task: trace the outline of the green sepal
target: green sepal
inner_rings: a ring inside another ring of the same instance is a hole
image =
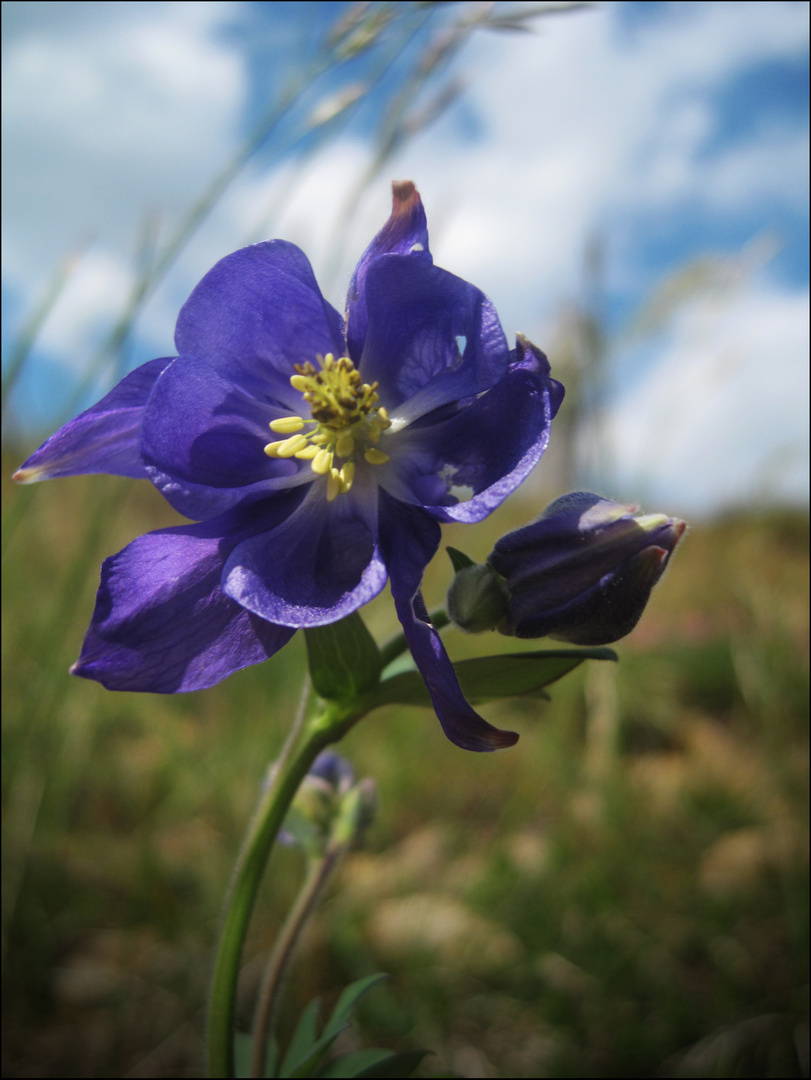
[[[408,1078],[422,1060],[430,1051],[418,1050],[396,1053],[381,1049],[365,1049],[344,1054],[330,1062],[319,1074],[321,1078],[360,1078],[364,1077],[377,1078]]]
[[[446,550],[451,560],[455,574],[463,569],[477,565],[476,563],[460,550],[447,545]]]
[[[373,688],[379,680],[381,669],[381,658],[379,649],[359,614],[355,613],[335,623],[305,629],[309,668],[313,686],[318,695],[327,700],[348,701]]]
[[[317,859],[323,857],[325,847],[328,839],[326,830],[317,823],[309,818],[294,802],[290,807],[284,821],[284,829],[292,839],[295,845],[305,852],[308,857]]]
[[[543,689],[567,674],[586,659],[617,661],[616,653],[605,646],[574,650],[546,650],[490,656],[456,662],[454,668],[465,698],[474,705],[506,697],[521,696],[543,696]],[[432,707],[432,701],[421,675],[415,670],[394,675],[380,684],[373,696],[372,708],[387,704],[395,704]]]

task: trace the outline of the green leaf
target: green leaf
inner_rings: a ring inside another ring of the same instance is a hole
[[[381,659],[379,649],[359,614],[356,612],[346,618],[326,626],[305,628],[309,667],[314,689],[323,698],[329,700],[348,701],[369,690],[377,684],[381,669]]]
[[[323,1037],[334,1037],[345,1028],[360,997],[375,985],[388,977],[385,973],[378,973],[355,981],[344,989],[324,1029]]]
[[[406,1078],[410,1076],[420,1063],[431,1051],[421,1050],[414,1050],[392,1055],[388,1058],[355,1074],[356,1077],[384,1078]]]
[[[558,680],[587,659],[616,661],[617,657],[613,650],[603,647],[575,650],[546,650],[484,657],[458,662],[454,666],[462,691],[469,702],[473,705],[512,696],[541,696],[543,688]],[[397,704],[433,707],[424,681],[418,673],[412,671],[395,675],[381,683],[374,697],[373,708],[385,704]]]
[[[429,1051],[418,1050],[395,1054],[383,1049],[366,1049],[342,1055],[330,1062],[319,1074],[321,1078],[353,1078],[357,1077],[404,1078],[409,1077]]]
[[[234,1048],[235,1076],[238,1078],[246,1078],[250,1076],[250,1068],[252,1048],[252,1036],[239,1032],[234,1032]]]
[[[455,573],[468,567],[478,565],[460,550],[447,545],[446,550],[451,560]]]
[[[388,976],[384,974],[376,974],[356,981],[346,988],[342,993],[320,1036],[316,1038],[315,1020],[318,1002],[313,1002],[303,1014],[295,1033],[280,1073],[280,1077],[301,1078],[314,1076],[325,1053],[339,1035],[349,1024],[350,1017],[360,997],[376,983]],[[308,1018],[300,1040],[298,1035],[307,1014],[314,1007],[312,1022]],[[305,1037],[310,1040],[305,1046]]]
[[[314,999],[304,1010],[296,1027],[279,1073],[280,1077],[291,1077],[302,1064],[313,1056],[314,1051],[320,1042],[317,1030],[319,999]]]
[[[355,1077],[364,1070],[375,1066],[390,1056],[391,1052],[387,1050],[370,1048],[347,1053],[339,1056],[328,1063],[320,1072],[321,1078],[346,1078]]]
[[[234,1041],[235,1075],[239,1080],[251,1077],[251,1064],[253,1041],[253,1036],[240,1032],[234,1032]],[[267,1048],[263,1076],[268,1079],[276,1076],[276,1068],[278,1056],[278,1048],[275,1038],[271,1038],[270,1042]]]

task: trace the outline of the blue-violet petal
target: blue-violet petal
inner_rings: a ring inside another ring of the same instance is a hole
[[[145,363],[126,376],[101,400],[59,429],[26,461],[14,475],[16,482],[25,483],[81,474],[102,473],[138,478],[146,478],[141,452],[141,423],[144,407],[158,377],[172,362],[172,358],[160,358]]]

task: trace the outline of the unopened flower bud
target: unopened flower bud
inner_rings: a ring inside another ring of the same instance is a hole
[[[357,842],[373,820],[377,804],[376,785],[372,779],[366,778],[350,788],[342,798],[338,814],[332,832],[332,841],[343,846]]]
[[[315,855],[323,854],[344,811],[344,802],[366,782],[355,784],[353,767],[338,754],[328,750],[319,754],[295,795],[279,838],[282,843],[303,848],[308,854]]]
[[[466,632],[477,633],[495,628],[506,614],[509,597],[503,578],[488,565],[474,564],[458,571],[450,586],[447,597],[447,611],[452,622]]]
[[[661,515],[635,515],[635,507],[623,506],[584,491],[566,495],[551,504],[538,521],[500,539],[487,562],[505,580],[509,598],[506,614],[497,627],[503,633],[523,638],[549,636],[582,646],[606,645],[628,634],[636,625],[686,526],[684,522]]]

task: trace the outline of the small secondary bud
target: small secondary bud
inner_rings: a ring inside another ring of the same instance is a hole
[[[488,565],[471,565],[459,571],[452,582],[447,595],[447,610],[451,621],[466,632],[477,633],[495,628],[506,614],[509,597],[503,578]]]

